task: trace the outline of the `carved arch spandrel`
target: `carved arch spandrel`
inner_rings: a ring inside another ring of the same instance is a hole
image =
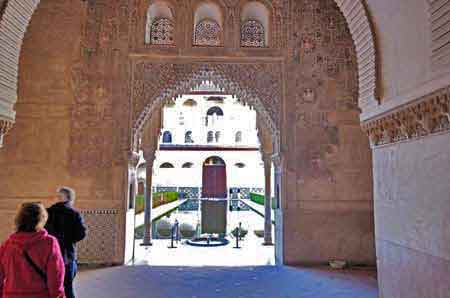
[[[14,105],[17,101],[18,65],[23,39],[32,16],[41,0],[8,0],[0,16],[0,39],[7,42],[0,43],[0,52],[5,53],[0,58],[0,119],[14,123],[15,117]],[[341,10],[349,26],[357,51],[359,71],[359,101],[360,107],[377,103],[377,86],[378,82],[376,65],[377,57],[375,38],[367,10],[362,0],[334,0]],[[287,17],[282,12],[286,12],[289,2],[285,0],[273,0],[274,13],[280,18]],[[130,27],[138,25],[135,18],[139,18],[140,5],[141,1],[129,1],[135,5],[130,10]],[[279,24],[274,24],[276,43],[284,44],[289,37],[286,33],[279,32]],[[189,7],[184,0],[176,1],[182,9]],[[140,37],[144,42],[145,30],[145,24],[142,25]],[[135,48],[138,37],[133,36],[131,46]],[[226,8],[226,0],[218,1]],[[194,0],[199,2],[202,0]]]

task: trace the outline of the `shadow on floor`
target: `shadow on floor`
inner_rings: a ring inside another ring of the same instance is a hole
[[[334,271],[327,269],[319,269],[269,266],[232,268],[216,267],[163,267],[141,266],[123,266],[117,267],[89,270],[81,272],[76,283],[78,298],[100,298],[106,297],[119,298],[144,297],[159,298],[282,298],[377,298],[377,283],[374,272],[369,270],[352,270]]]

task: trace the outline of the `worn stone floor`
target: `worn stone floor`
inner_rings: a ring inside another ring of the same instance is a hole
[[[297,298],[377,298],[377,284],[374,272],[364,270],[342,271],[334,271],[326,268],[320,269],[269,266],[251,267],[166,267],[144,266],[124,266],[84,271],[79,274],[76,284],[78,298],[129,298],[133,297],[158,298]]]

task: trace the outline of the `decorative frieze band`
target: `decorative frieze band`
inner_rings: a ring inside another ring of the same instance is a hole
[[[372,148],[374,147],[416,138],[448,130],[450,130],[450,115],[449,111],[450,103],[450,87],[447,87],[426,96],[413,104],[406,106],[383,117],[363,123],[362,128],[368,134]]]
[[[13,122],[12,121],[4,120],[0,120],[0,148],[2,147],[3,141],[4,136],[5,136],[12,127],[13,126]]]

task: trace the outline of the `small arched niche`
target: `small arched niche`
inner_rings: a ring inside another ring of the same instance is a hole
[[[268,7],[264,4],[258,1],[250,1],[245,4],[242,8],[241,13],[241,25],[240,29],[241,33],[241,47],[249,47],[258,48],[267,47],[269,44],[270,17],[271,13]]]
[[[173,10],[171,8],[166,2],[162,1],[154,1],[149,7],[147,13],[147,19],[145,41],[146,44],[161,45],[173,45],[175,42],[175,23]]]
[[[217,4],[210,2],[204,2],[197,6],[194,15],[194,26],[193,30],[194,34],[193,38],[194,40],[194,45],[199,46],[219,46],[223,45],[223,16],[220,8]]]
[[[224,116],[224,112],[223,111],[220,107],[215,106],[210,108],[207,111],[207,116],[212,116],[214,115],[219,116]]]
[[[242,133],[243,132],[240,131],[236,132],[235,137],[235,143],[241,143],[242,141]]]
[[[187,162],[183,164],[182,167],[183,168],[193,168],[193,165],[195,165],[191,162]]]
[[[187,131],[185,134],[185,143],[188,144],[193,144],[194,142],[193,138],[192,137],[192,131]]]
[[[172,135],[170,131],[165,131],[163,134],[162,142],[165,144],[169,144],[172,143]]]
[[[215,156],[211,156],[204,161],[203,166],[226,166],[225,162],[221,157]]]
[[[169,162],[165,162],[161,164],[160,167],[160,168],[164,169],[168,169],[175,168],[173,164]]]
[[[186,99],[188,100],[184,101],[183,106],[188,107],[193,107],[197,106],[197,102],[193,99]]]

